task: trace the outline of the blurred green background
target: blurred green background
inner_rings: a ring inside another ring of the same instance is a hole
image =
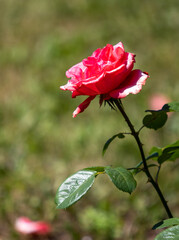
[[[158,197],[143,174],[137,175],[138,187],[132,195],[120,192],[112,185],[106,176],[99,176],[89,193],[75,205],[65,210],[57,210],[54,201],[55,194],[58,187],[66,177],[78,170],[90,166],[107,165],[131,167],[140,161],[140,157],[134,141],[130,136],[120,141],[116,140],[111,144],[103,159],[101,154],[104,143],[107,139],[120,131],[128,128],[119,113],[112,111],[108,106],[99,108],[98,99],[95,99],[87,110],[76,118],[72,120],[72,112],[84,98],[80,97],[71,100],[71,93],[59,90],[59,86],[66,83],[65,71],[73,65],[90,55],[96,48],[103,47],[108,43],[115,44],[122,40],[126,51],[136,53],[136,68],[149,72],[150,76],[145,86],[140,94],[128,96],[123,102],[134,124],[140,128],[145,109],[149,108],[148,102],[153,93],[162,93],[174,101],[178,99],[179,53],[178,43],[179,39],[179,0],[153,0],[149,1],[131,0],[28,0],[0,0],[0,134],[0,239],[5,240],[21,238],[14,230],[15,219],[20,216],[26,216],[34,220],[43,220],[49,222],[53,228],[53,239],[69,240],[73,239],[94,240],[105,240],[116,239],[135,240],[153,239],[156,233],[150,230],[152,225],[166,216]],[[179,133],[178,116],[172,114],[164,129],[155,132],[144,129],[141,135],[146,154],[153,145],[164,146],[176,140]],[[163,191],[175,216],[179,213],[178,192],[179,176],[177,170],[178,162],[164,164],[159,180]]]

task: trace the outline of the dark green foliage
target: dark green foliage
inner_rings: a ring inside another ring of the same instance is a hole
[[[124,168],[120,167],[115,168],[107,167],[106,166],[105,171],[110,178],[111,180],[118,189],[131,194],[134,190],[136,187],[136,182],[133,176],[129,171]]]
[[[143,123],[145,127],[156,130],[164,126],[167,120],[167,114],[164,112],[155,112],[151,111],[151,114],[145,116],[143,120]]]
[[[143,120],[143,123],[145,127],[150,128],[156,130],[164,126],[168,118],[166,113],[169,112],[179,112],[179,102],[171,102],[166,104],[159,110],[146,110],[146,112],[150,112],[151,114],[145,116]]]

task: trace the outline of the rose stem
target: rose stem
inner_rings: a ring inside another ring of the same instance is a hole
[[[144,171],[148,178],[148,180],[153,186],[158,194],[161,201],[166,211],[169,218],[173,218],[172,214],[163,195],[157,182],[155,182],[151,174],[150,173],[146,160],[142,144],[140,140],[139,135],[134,128],[134,127],[128,117],[126,113],[123,108],[121,103],[120,100],[115,99],[111,99],[112,102],[116,104],[117,107],[123,116],[129,127],[131,131],[131,133],[134,137],[137,143],[140,153],[143,163],[144,167]]]

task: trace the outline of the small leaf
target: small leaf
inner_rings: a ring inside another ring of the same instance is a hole
[[[163,127],[166,122],[168,117],[166,113],[162,111],[151,111],[151,114],[145,116],[143,120],[143,125],[148,128],[156,130],[162,127]],[[149,111],[151,110],[146,110]]]
[[[124,138],[125,137],[124,134],[120,133],[118,134],[117,134],[108,139],[106,143],[105,143],[103,148],[102,155],[104,156],[105,153],[110,144],[116,137],[120,138]]]
[[[170,240],[168,239],[173,240],[179,240],[179,225],[175,225],[177,226],[174,226],[163,231],[156,236],[154,240]]]
[[[158,161],[160,164],[161,164],[166,161],[168,160],[172,160],[171,159],[174,160],[177,158],[179,155],[179,147],[175,146],[177,147],[169,147],[164,149],[161,156],[159,156]],[[172,158],[175,153],[175,157],[177,157],[174,159],[174,158],[172,159]]]
[[[149,158],[153,158],[153,159],[158,161],[159,164],[161,164],[165,162],[166,161],[173,161],[177,159],[178,157],[179,159],[179,140],[175,142],[166,146],[163,148],[158,147],[154,147],[150,150],[150,154],[147,158],[147,159]]]
[[[106,167],[105,170],[106,173],[110,178],[114,184],[118,189],[131,194],[134,189],[136,188],[136,182],[133,176],[130,171],[126,170],[125,168],[119,167],[116,168]]]
[[[179,102],[170,102],[172,103],[168,103],[163,106],[161,110],[168,112],[179,112]]]
[[[160,156],[162,153],[162,148],[158,147],[154,147],[156,146],[152,147],[152,148],[149,153],[150,155],[147,157],[150,158],[148,157],[152,158],[152,157],[151,157],[149,156],[155,155],[155,157],[153,157],[153,158]]]
[[[166,146],[165,145],[165,149],[171,147],[179,147],[179,140],[177,140],[177,141],[173,143]]]
[[[57,205],[57,208],[62,209],[66,208],[70,206],[80,199],[90,188],[92,185],[95,179],[95,177],[97,173],[96,171],[82,170],[76,173],[65,180],[60,186],[57,191],[55,201]]]
[[[169,112],[179,112],[179,102],[172,102],[164,105],[161,109],[157,110],[146,110],[146,112],[150,112],[151,114],[145,116],[143,120],[143,123],[145,127],[150,128],[156,130],[162,127],[163,127],[166,122],[168,117],[166,113]]]
[[[152,227],[153,230],[158,229],[165,228],[166,227],[170,227],[175,225],[179,225],[179,218],[169,218],[171,219],[167,219],[159,222]]]

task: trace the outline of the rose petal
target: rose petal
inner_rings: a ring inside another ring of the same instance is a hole
[[[100,94],[100,89],[99,91],[97,84],[96,86],[96,82],[100,81],[100,79],[104,78],[104,73],[102,73],[98,78],[94,80],[94,78],[88,79],[88,81],[86,81],[82,82],[80,87],[79,87],[75,90],[74,91],[72,94],[72,96],[73,98],[79,95],[87,95],[92,96]]]
[[[75,89],[73,84],[70,84],[69,81],[66,85],[60,86],[60,89],[66,91],[64,90],[74,91]]]
[[[123,98],[127,96],[128,94],[133,93],[131,94],[136,94],[141,91],[142,87],[142,85],[145,85],[145,83],[148,77],[149,77],[148,73],[145,73],[138,69],[136,69],[131,72],[126,79],[119,87],[119,88],[109,93],[109,95],[113,98]]]
[[[73,92],[73,97],[80,95],[89,95],[89,96],[101,94],[105,94],[118,87],[120,83],[122,83],[126,78],[131,71],[133,67],[135,59],[134,60],[135,55],[130,53],[125,53],[125,59],[123,60],[126,64],[122,64],[117,68],[111,71],[104,73],[104,72],[99,76],[95,79],[94,77],[90,79],[90,78],[85,80],[79,83],[82,85],[78,85],[77,90]]]
[[[115,46],[114,44],[114,49],[117,49],[119,47],[123,49],[124,51],[124,47],[122,42],[117,43]]]
[[[67,78],[70,78],[74,76],[75,74],[75,76],[79,76],[80,75],[81,77],[81,73],[85,71],[86,67],[84,66],[82,62],[79,63],[73,66],[68,70],[67,69],[66,74]]]
[[[73,118],[75,118],[78,114],[82,112],[88,107],[90,103],[96,96],[95,94],[95,96],[91,96],[89,97],[79,105],[73,113]]]

